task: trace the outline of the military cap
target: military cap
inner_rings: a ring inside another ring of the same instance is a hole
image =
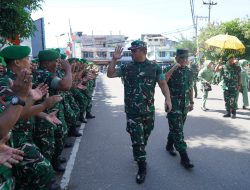
[[[64,60],[66,59],[67,55],[65,54],[60,54],[60,58]]]
[[[0,56],[0,65],[4,67],[6,67],[6,64],[3,57]]]
[[[176,52],[176,57],[183,57],[187,58],[188,56],[188,49],[177,49]]]
[[[21,59],[26,57],[30,55],[31,50],[28,46],[24,46],[12,45],[14,46],[9,46],[5,48],[0,52],[0,56],[5,57],[3,58],[14,60]]]
[[[38,55],[39,61],[39,62],[46,61],[53,61],[59,58],[60,56],[60,55],[57,51],[51,50],[42,50],[44,51],[40,51]]]
[[[144,42],[140,40],[136,40],[131,43],[131,47],[128,48],[128,50],[139,49],[139,48],[143,49],[147,49],[147,44]]]
[[[228,60],[235,57],[233,54],[231,54],[227,56],[227,60]]]

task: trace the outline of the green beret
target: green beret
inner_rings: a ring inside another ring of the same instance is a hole
[[[67,59],[70,64],[76,61],[76,58],[69,58]]]
[[[66,59],[67,55],[65,54],[60,54],[60,58],[64,60]]]
[[[87,61],[86,63],[89,65],[93,65],[95,63]]]
[[[86,59],[82,58],[80,60],[81,63],[86,63],[88,61]]]
[[[6,67],[6,64],[3,57],[0,56],[0,65],[4,67]]]
[[[26,57],[30,55],[31,50],[28,46],[24,46],[12,45],[14,46],[9,46],[5,48],[0,52],[0,56],[4,57],[5,59],[9,59],[14,60],[21,59]]]
[[[60,56],[60,55],[57,51],[51,50],[42,50],[44,51],[40,51],[38,55],[39,61],[39,62],[48,61],[53,61],[59,58]]]

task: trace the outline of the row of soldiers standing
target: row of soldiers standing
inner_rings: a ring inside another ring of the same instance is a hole
[[[55,172],[65,172],[65,167],[61,164],[67,160],[60,156],[64,147],[71,145],[65,141],[68,136],[72,136],[77,137],[81,136],[77,129],[81,124],[87,122],[86,118],[91,119],[95,117],[91,114],[92,102],[92,95],[95,85],[95,81],[98,71],[94,64],[84,59],[70,58],[66,60],[66,55],[61,53],[57,49],[40,51],[37,60],[32,61],[32,66],[29,59],[30,48],[26,46],[11,46],[4,48],[0,53],[1,59],[1,70],[3,71],[0,78],[1,92],[1,112],[5,112],[3,108],[12,103],[14,95],[11,93],[10,78],[13,82],[16,78],[24,69],[32,72],[33,78],[33,89],[30,93],[30,98],[24,102],[18,96],[18,104],[28,108],[28,114],[22,116],[13,127],[11,131],[11,136],[10,145],[15,148],[22,150],[25,155],[22,161],[14,166],[11,170],[0,164],[0,189],[7,190],[31,190],[35,189],[42,190],[54,190],[61,189],[55,178]]]

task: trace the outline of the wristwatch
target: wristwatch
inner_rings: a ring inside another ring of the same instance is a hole
[[[11,100],[11,104],[14,105],[18,105],[25,106],[25,101],[21,100],[18,96],[13,96]]]

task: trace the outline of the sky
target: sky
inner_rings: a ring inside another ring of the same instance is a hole
[[[62,46],[66,43],[68,39],[67,35],[59,36],[62,34],[67,34],[69,31],[69,19],[71,24],[72,30],[74,33],[80,31],[84,34],[105,35],[124,35],[129,37],[129,40],[138,39],[140,38],[141,34],[163,34],[173,40],[179,40],[181,35],[188,38],[192,38],[194,36],[194,32],[190,5],[190,0],[110,0],[45,0],[42,4],[42,10],[32,13],[32,18],[35,20],[44,16],[45,22],[45,28],[46,46],[51,47]],[[223,22],[231,20],[235,18],[245,18],[248,14],[250,17],[250,0],[213,0],[213,2],[217,2],[217,5],[213,6],[212,5],[210,22]],[[199,16],[208,17],[208,6],[203,5],[203,0],[194,0],[194,12],[195,16]],[[205,27],[208,22],[205,18],[198,20],[198,28]],[[209,2],[211,0],[204,0],[205,2]]]

